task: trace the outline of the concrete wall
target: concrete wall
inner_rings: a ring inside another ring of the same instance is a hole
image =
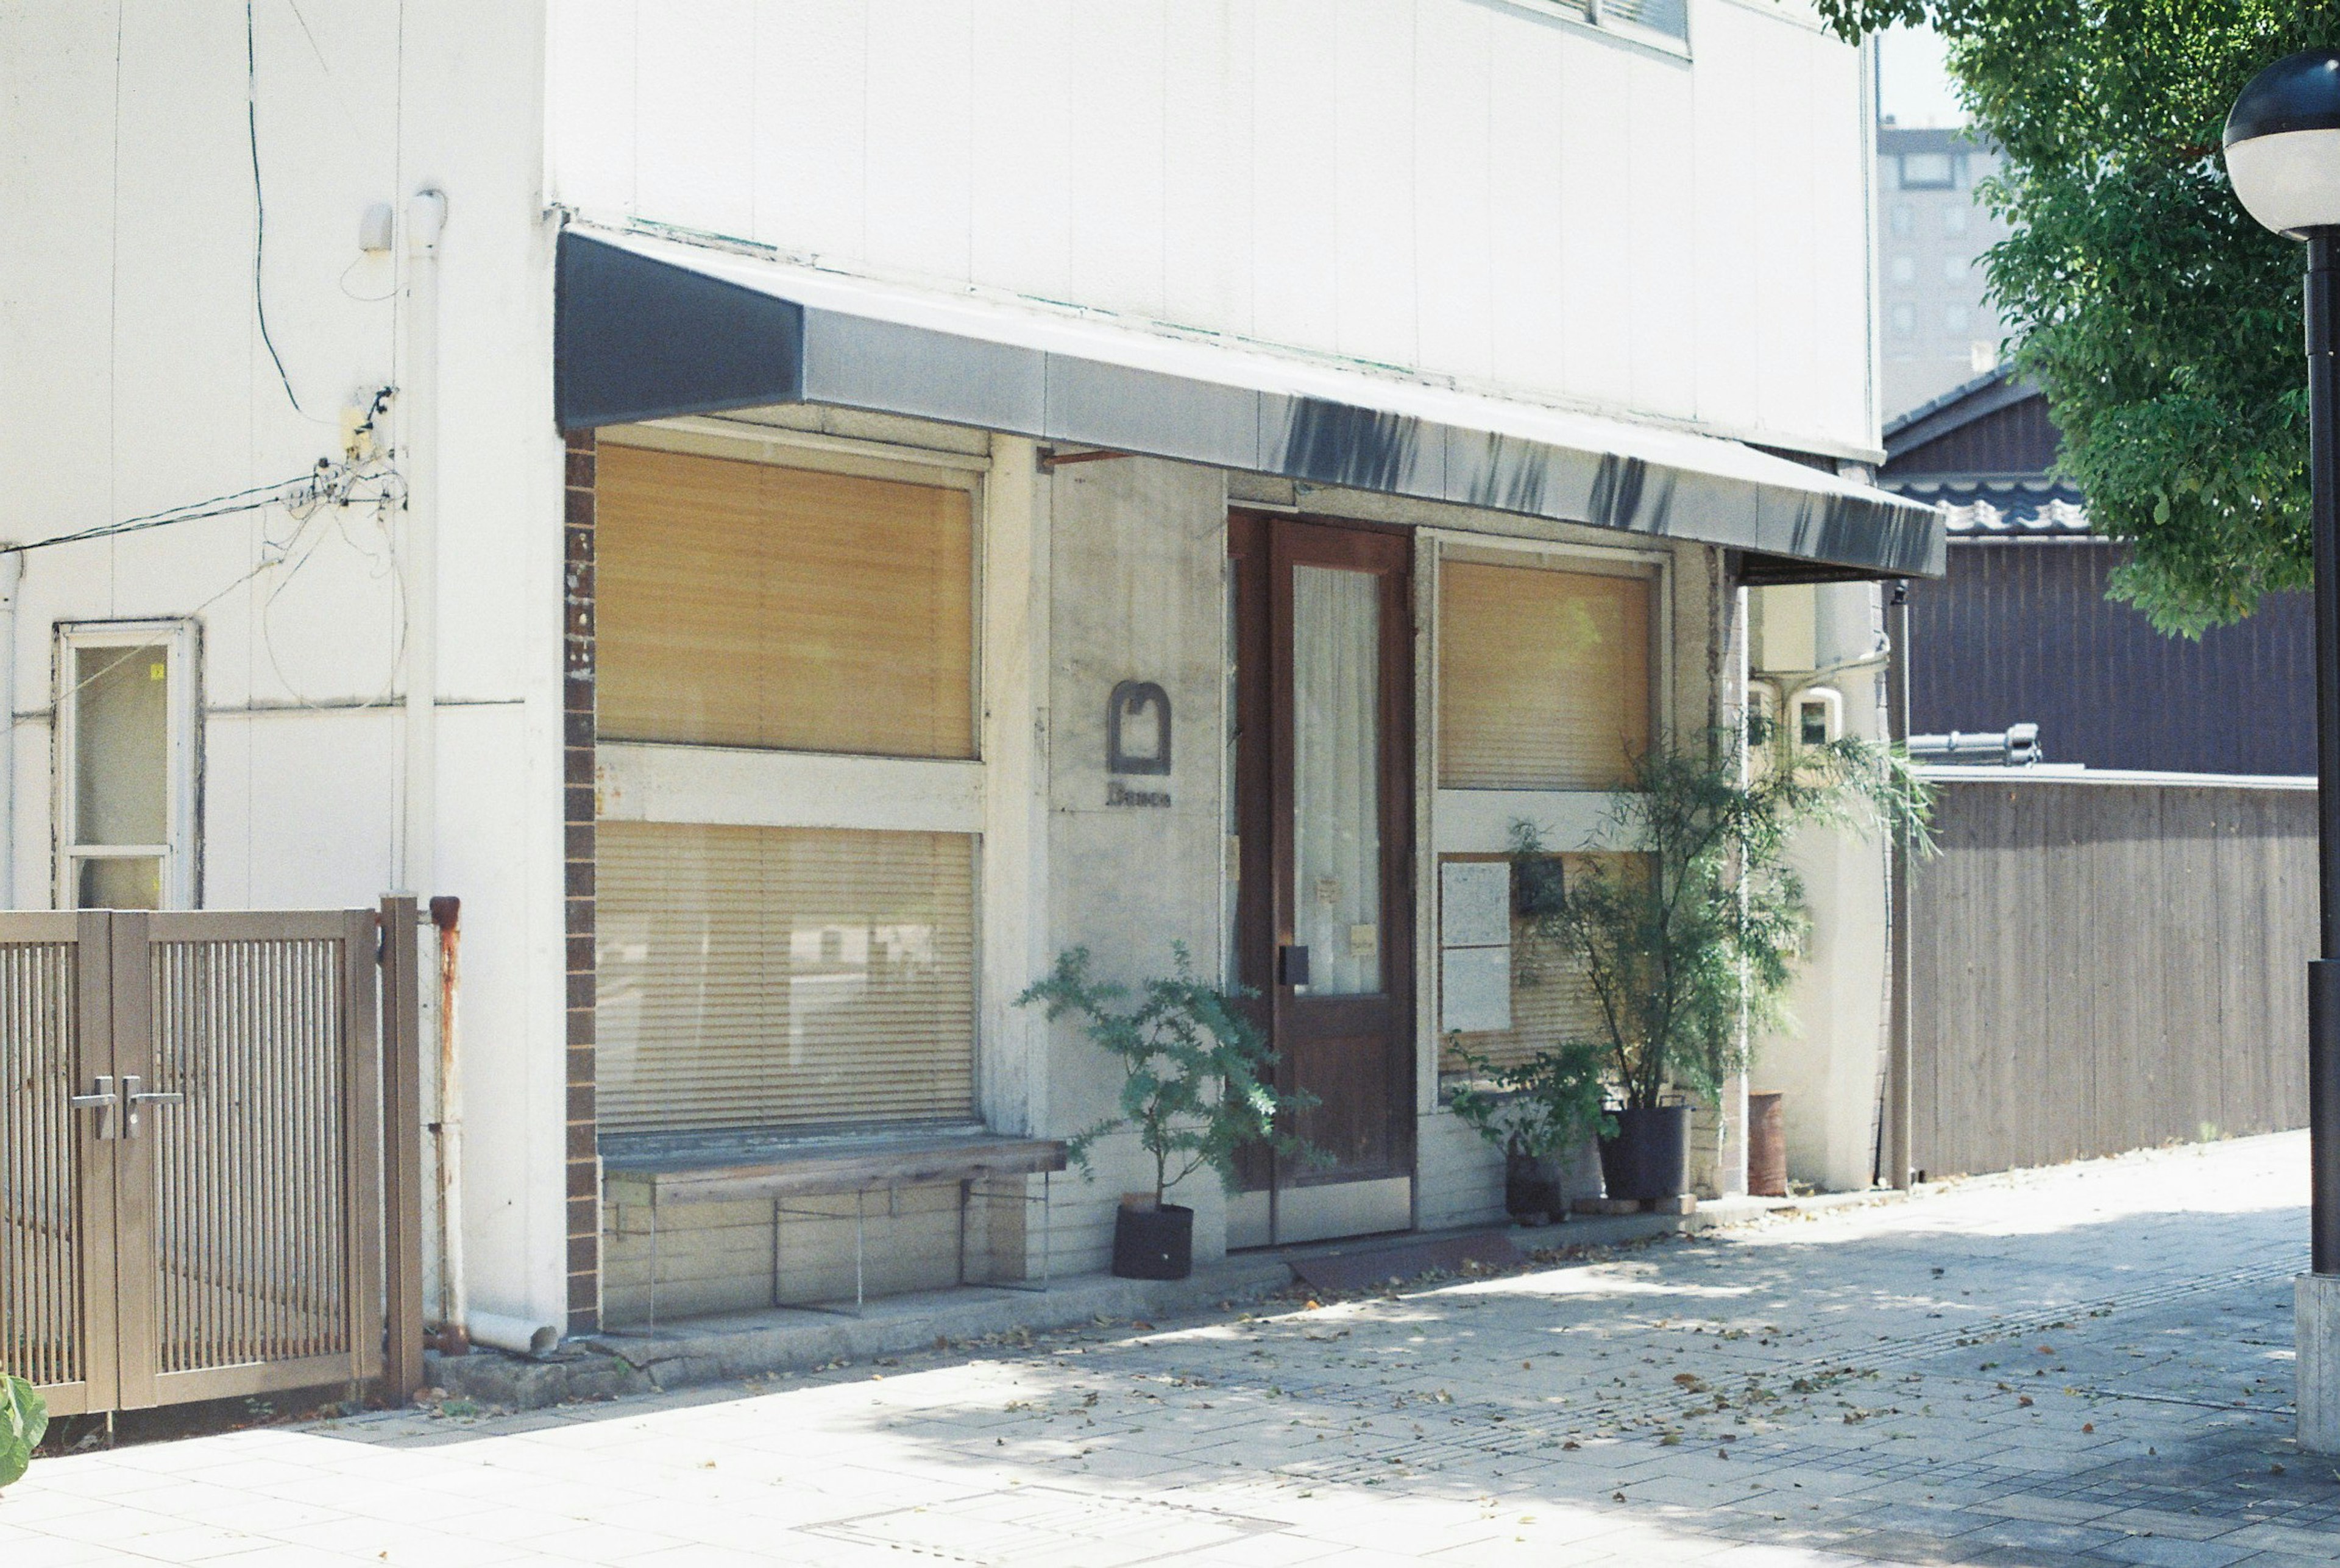
[[[1799,836],[1789,863],[1803,878],[1814,920],[1811,937],[1788,1001],[1795,1027],[1758,1043],[1751,1077],[1755,1089],[1781,1092],[1790,1177],[1826,1190],[1863,1189],[1871,1183],[1887,1007],[1888,906],[1885,848],[1877,835],[1844,829],[1809,829]],[[1875,585],[1835,584],[1757,590],[1756,673],[1779,686],[1790,713],[1799,690],[1823,685],[1842,694],[1845,733],[1874,740],[1884,736],[1881,662],[1827,671],[1872,654],[1882,637],[1882,603]]]
[[[1690,0],[1692,58],[1677,58],[1563,19],[1537,0],[1139,0],[1103,6],[1047,0],[554,0],[550,113],[554,199],[601,221],[638,219],[748,240],[850,273],[1077,306],[1522,396],[1620,410],[1852,456],[1876,446],[1867,254],[1870,156],[1861,54],[1820,31],[1802,7]]]
[[[1046,483],[1049,541],[1049,909],[1052,951],[1087,945],[1100,975],[1132,987],[1172,968],[1174,942],[1185,944],[1198,973],[1215,979],[1225,973],[1222,890],[1225,708],[1226,479],[1219,471],[1133,458],[1061,468]],[[1170,697],[1174,717],[1173,774],[1128,781],[1170,796],[1168,808],[1107,805],[1107,697],[1122,680],[1156,680]],[[1063,1267],[1102,1267],[1109,1256],[1113,1210],[1125,1192],[1152,1189],[1151,1165],[1126,1135],[1099,1148],[1095,1182],[1059,1185],[1056,1246]],[[1066,1019],[1048,1037],[1046,1103],[1048,1131],[1065,1136],[1110,1114],[1121,1084],[1117,1069]],[[1206,1172],[1175,1188],[1172,1199],[1197,1208],[1197,1255],[1208,1257],[1224,1249],[1223,1194]]]
[[[442,268],[442,408],[435,432],[392,410],[393,468],[434,440],[440,461],[441,717],[436,872],[421,890],[464,898],[471,1111],[469,1256],[479,1305],[559,1316],[562,1305],[559,690],[560,454],[550,406],[550,230],[541,219],[541,17],[531,8],[411,0],[402,6],[258,7],[255,32],[268,328],[302,411],[290,405],[253,311],[256,229],[243,8],[178,0],[93,0],[0,10],[0,207],[12,235],[0,258],[0,540],[28,542],[299,475],[339,451],[341,409],[409,373],[408,263],[358,251],[361,214],[430,184],[450,197]],[[293,519],[279,507],[29,554],[12,650],[20,675],[5,758],[15,780],[14,906],[52,902],[52,626],[60,620],[193,616],[202,635],[202,901],[211,907],[364,906],[396,881],[402,736],[410,520],[393,506]]]

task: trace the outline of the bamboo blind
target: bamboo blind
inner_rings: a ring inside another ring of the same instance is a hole
[[[960,759],[975,756],[973,507],[967,491],[611,445],[602,448],[597,476],[597,639],[599,730],[608,739]]]
[[[1601,789],[1618,788],[1629,779],[1631,757],[1650,743],[1651,699],[1651,628],[1653,585],[1650,578],[1448,561],[1441,565],[1439,725],[1441,785],[1449,789]]]
[[[603,821],[599,827],[598,1009],[600,1125],[610,1132],[733,1126],[778,1126],[969,1116],[973,1100],[976,839],[967,835]]]
[[[1463,1033],[1458,1037],[1463,1047],[1500,1067],[1514,1066],[1543,1050],[1578,1040],[1605,1045],[1609,1037],[1601,1007],[1578,958],[1551,944],[1536,940],[1529,922],[1513,917],[1511,994],[1512,1026],[1509,1030]],[[1560,855],[1564,875],[1572,879],[1598,863],[1611,876],[1630,875],[1647,858],[1630,852]],[[1450,1039],[1442,1048],[1440,1068],[1443,1076],[1467,1073]],[[1445,858],[1481,858],[1468,856]]]

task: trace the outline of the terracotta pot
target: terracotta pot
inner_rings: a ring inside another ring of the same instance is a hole
[[[1789,1196],[1786,1145],[1781,1094],[1777,1092],[1750,1093],[1748,1097],[1748,1132],[1749,1192],[1754,1196],[1782,1197]]]
[[[1691,1107],[1685,1104],[1641,1108],[1626,1108],[1611,1112],[1619,1128],[1615,1136],[1601,1139],[1601,1157],[1608,1197],[1648,1201],[1675,1197],[1687,1189]]]
[[[1155,1207],[1122,1206],[1117,1212],[1111,1274],[1118,1277],[1151,1280],[1181,1280],[1191,1275],[1194,1211],[1186,1206],[1165,1205]]]

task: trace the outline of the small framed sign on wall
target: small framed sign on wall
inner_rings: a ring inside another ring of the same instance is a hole
[[[1109,700],[1107,769],[1112,774],[1167,776],[1172,770],[1172,708],[1166,693],[1159,683],[1130,680],[1115,684]]]

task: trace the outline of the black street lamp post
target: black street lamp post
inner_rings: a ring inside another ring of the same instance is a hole
[[[2301,1281],[2295,1301],[2300,1442],[2317,1452],[2340,1452],[2340,466],[2334,422],[2340,418],[2340,49],[2315,49],[2294,55],[2264,68],[2244,87],[2227,120],[2223,138],[2230,179],[2244,207],[2266,227],[2307,243],[2304,318],[2310,396],[2310,460],[2316,635],[2320,927],[2319,957],[2309,965],[2308,1066],[2312,1160],[2312,1275]]]

